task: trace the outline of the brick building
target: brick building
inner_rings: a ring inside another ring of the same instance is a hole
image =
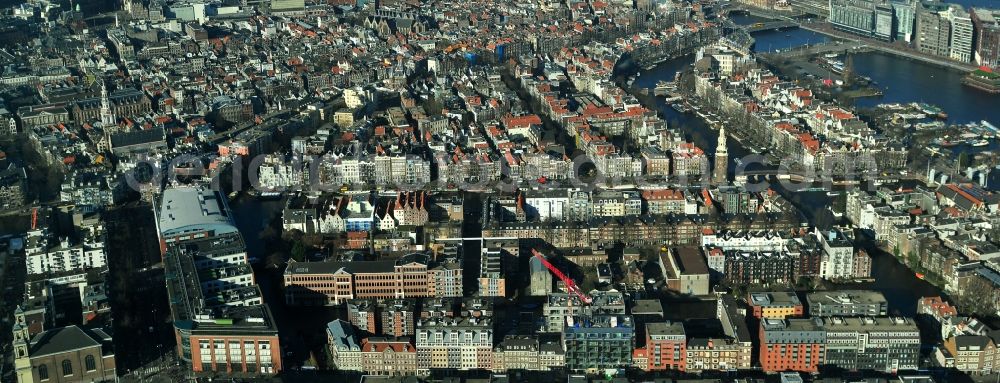
[[[451,259],[433,263],[426,254],[411,254],[395,260],[347,262],[292,262],[284,272],[285,302],[290,305],[340,305],[352,299],[393,299],[431,297],[456,297],[462,295],[462,270],[457,260]]]
[[[766,372],[794,371],[803,372],[818,372],[818,366],[824,362],[826,343],[826,334],[821,321],[812,319],[763,319],[760,325],[760,348],[759,355],[761,368]]]

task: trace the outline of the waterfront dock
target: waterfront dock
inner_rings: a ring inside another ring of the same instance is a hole
[[[942,57],[921,53],[911,49],[907,49],[888,43],[836,30],[828,22],[815,22],[811,23],[800,23],[802,29],[826,35],[837,39],[846,40],[861,44],[868,48],[914,60],[920,61],[965,72],[970,72],[976,70],[977,66],[967,63],[962,63]]]

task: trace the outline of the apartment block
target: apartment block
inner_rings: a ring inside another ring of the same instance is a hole
[[[674,370],[679,371],[685,371],[687,362],[687,339],[683,324],[679,322],[661,322],[659,323],[646,323],[645,328],[646,335],[645,344],[645,353],[647,360],[647,364],[644,370],[649,371]]]
[[[418,371],[417,364],[417,352],[410,338],[398,338],[368,337],[361,341],[361,355],[362,370],[368,375],[393,376],[409,376],[416,375]]]
[[[847,236],[843,231],[838,230],[820,231],[817,229],[813,234],[818,239],[823,252],[823,256],[820,263],[820,277],[827,279],[847,279],[855,277],[854,256],[854,247],[852,239]]]
[[[826,334],[821,321],[814,319],[763,319],[760,325],[760,345],[759,356],[762,369],[766,372],[795,371],[800,372],[818,372],[818,366],[824,362],[825,350],[827,341]]]
[[[359,339],[352,325],[348,322],[338,319],[327,324],[327,345],[333,366],[332,367],[338,370],[349,371],[362,371],[362,350],[359,343]]]
[[[506,278],[509,270],[516,264],[519,254],[519,238],[479,238],[481,255],[479,285],[478,295],[484,297],[507,297]]]
[[[434,369],[452,369],[461,370],[492,369],[493,357],[493,323],[491,317],[459,316],[461,317],[442,317],[422,318],[417,321],[416,327],[417,371],[428,372]]]
[[[809,293],[805,296],[810,317],[857,316],[886,316],[888,304],[885,297],[880,292],[869,290],[836,290]]]
[[[28,232],[25,242],[25,261],[28,275],[36,275],[93,269],[106,268],[106,255],[104,245],[104,235],[103,225],[98,224],[82,230],[80,240],[71,240],[67,237],[57,237],[49,232],[47,228],[32,230]]]
[[[576,316],[590,316],[599,314],[614,315],[622,315],[626,313],[626,306],[624,296],[620,291],[601,291],[593,290],[589,294],[593,300],[589,305],[585,304],[574,294],[562,293],[549,294],[543,306],[543,315],[545,319],[545,332],[561,332],[566,325],[567,319]]]
[[[393,337],[413,336],[415,334],[416,308],[414,302],[410,300],[391,300],[383,302],[379,305],[380,326],[380,334]]]
[[[720,370],[747,369],[751,368],[752,341],[750,332],[747,324],[745,311],[732,296],[724,296],[717,300],[716,317],[722,325],[722,333],[708,334],[689,338],[687,345],[687,363],[686,370],[690,372],[709,370]]]
[[[632,365],[632,356],[635,343],[635,333],[631,317],[627,315],[594,315],[568,317],[566,326],[562,332],[562,339],[565,352],[565,367],[571,370],[596,372],[600,370],[614,368],[625,368]]]
[[[347,303],[348,317],[348,321],[359,330],[371,333],[377,333],[382,320],[378,315],[375,302],[368,300],[352,300]]]
[[[563,349],[561,344],[557,342],[542,342],[536,336],[526,335],[509,335],[494,349],[493,372],[505,372],[509,370],[546,371],[563,366],[565,362]]]

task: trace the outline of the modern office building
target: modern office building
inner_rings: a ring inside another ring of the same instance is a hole
[[[948,57],[950,53],[951,24],[949,19],[943,15],[948,9],[947,5],[936,1],[923,1],[917,6],[916,17],[916,47],[920,52],[944,57]]]
[[[874,0],[831,0],[830,5],[829,22],[837,29],[856,34],[870,37],[874,35],[876,28],[876,18],[875,13],[878,2]]]
[[[904,41],[908,43],[912,41],[914,37],[916,10],[916,2],[913,0],[892,0],[890,3],[893,13],[893,29],[895,32],[895,40]]]
[[[970,14],[958,4],[950,4],[946,16],[950,23],[951,29],[950,34],[949,57],[954,60],[967,63],[972,62],[973,55],[974,27]]]
[[[569,370],[595,372],[606,369],[626,368],[632,365],[632,356],[635,343],[635,333],[631,317],[627,315],[595,315],[591,316],[575,316],[567,319],[567,323],[562,332],[562,339],[565,352],[565,365]]]
[[[204,187],[180,186],[166,189],[159,201],[157,219],[163,255],[167,289],[180,359],[189,364],[195,373],[210,372],[214,374],[271,375],[281,371],[282,363],[278,331],[269,308],[263,302],[259,288],[255,284],[252,271],[249,266],[244,242],[232,220],[224,197]]]
[[[895,35],[895,25],[893,12],[893,8],[890,4],[884,3],[880,3],[875,6],[874,14],[875,21],[874,37],[880,40],[887,41],[891,41]]]
[[[921,344],[919,330],[912,319],[892,317],[832,317],[823,320],[827,338],[825,364],[836,366],[850,371],[871,370],[889,373],[895,373],[901,370],[913,370],[918,368]]]
[[[857,316],[885,316],[887,312],[887,300],[881,292],[868,290],[837,290],[833,291],[823,291],[810,293],[805,296],[808,307],[808,314],[812,317]]]
[[[168,244],[187,239],[212,236],[239,232],[232,222],[226,198],[205,187],[183,186],[165,189],[158,205],[158,224],[161,240]]]
[[[819,365],[823,363],[826,344],[826,333],[822,326],[822,322],[817,319],[763,319],[760,325],[760,348],[759,355],[761,368],[766,372],[794,371],[801,372],[817,372]]]

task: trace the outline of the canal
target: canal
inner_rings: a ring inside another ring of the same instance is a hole
[[[914,272],[896,260],[894,256],[867,244],[865,248],[873,258],[872,272],[873,282],[834,285],[839,288],[860,288],[877,290],[883,293],[889,302],[891,312],[900,315],[911,316],[915,314],[917,300],[924,296],[943,295],[941,290],[915,276]],[[679,128],[687,138],[713,156],[718,138],[718,132],[709,128],[707,124],[695,115],[677,112],[661,99],[657,97],[656,106],[661,115],[671,126]],[[826,207],[836,204],[842,205],[844,201],[843,196],[833,197],[822,191],[790,193],[778,184],[772,184],[772,188],[778,191],[798,207],[813,226],[827,227],[837,221]],[[694,56],[690,55],[667,61],[656,67],[640,73],[633,83],[635,88],[652,88],[660,81],[672,81],[677,72],[688,68],[693,62]],[[731,158],[743,157],[751,153],[729,139],[729,150]],[[794,40],[804,44],[814,38],[809,31],[793,30]],[[898,65],[915,64],[910,61],[888,56],[892,61],[885,62],[873,61],[870,65]],[[961,109],[961,104],[941,104],[944,108]],[[944,69],[930,66],[925,70],[935,72],[948,72]],[[870,63],[855,59],[856,66],[861,61],[863,70],[868,68]],[[781,49],[796,46],[787,43]],[[923,93],[933,93],[933,89],[923,90]],[[730,162],[730,172],[735,165]],[[784,37],[772,37],[776,41]],[[954,87],[962,87],[956,83]],[[889,86],[895,85],[887,82]]]
[[[281,215],[285,202],[285,198],[269,199],[263,199],[251,196],[242,192],[236,199],[230,202],[230,207],[232,211],[235,224],[244,238],[248,255],[252,262],[257,261],[264,261],[266,257],[266,246],[260,235],[272,221]]]

